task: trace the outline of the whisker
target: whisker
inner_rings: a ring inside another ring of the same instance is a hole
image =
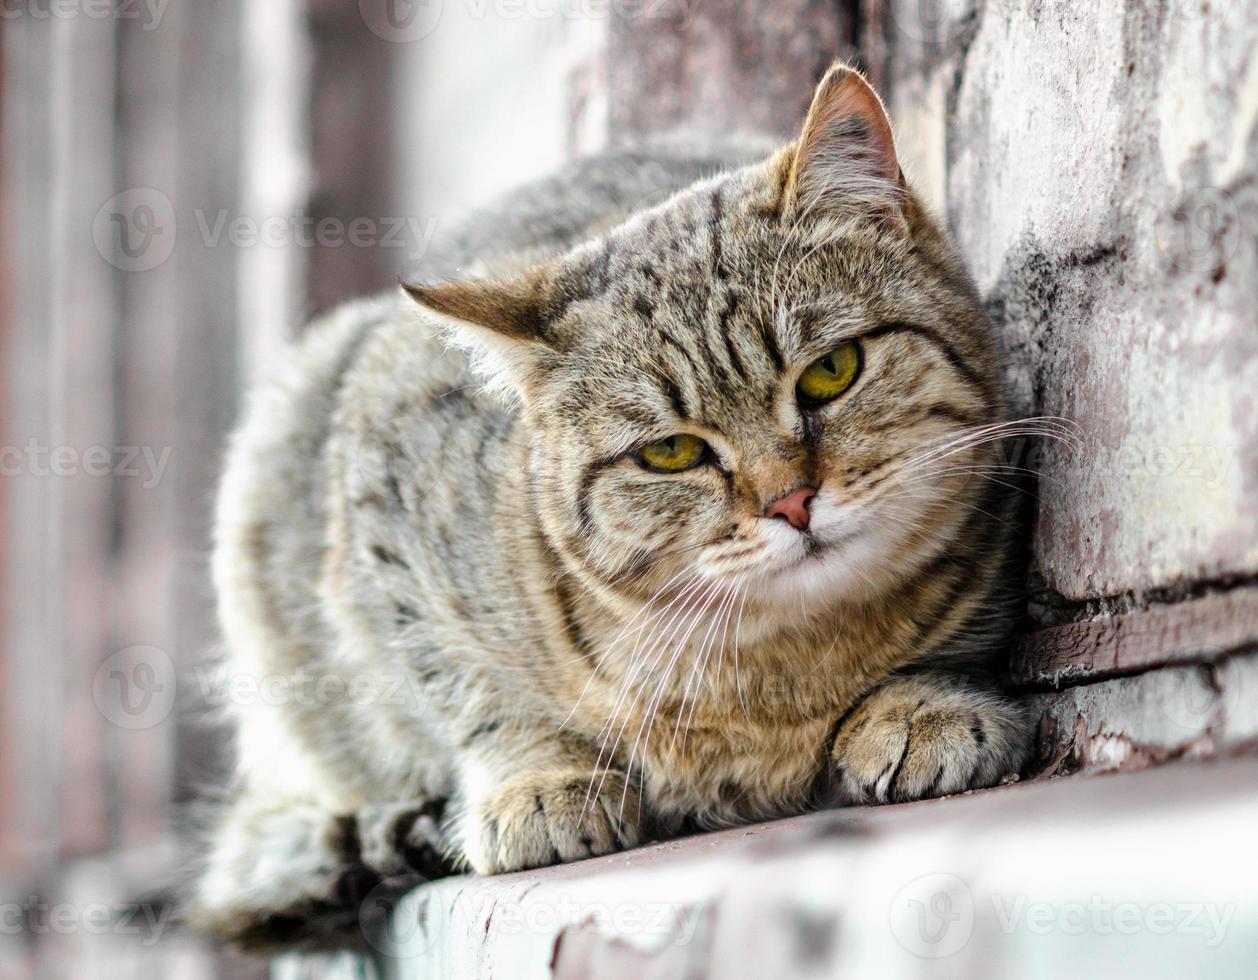
[[[628,622],[618,635],[597,655],[597,661],[599,665],[603,664],[618,642],[626,636],[636,621],[649,610],[654,601],[675,582],[690,570],[682,569],[657,590],[654,594]],[[559,727],[561,731],[567,726],[578,709],[597,674],[596,671],[591,671],[586,683],[568,715]],[[649,619],[633,632],[638,632],[649,624]]]
[[[645,731],[648,744],[655,719],[662,704],[663,693],[671,677],[673,668],[684,650],[705,609],[704,604],[721,586],[720,581],[712,581],[710,587],[704,591],[701,601],[687,620],[686,634],[674,645],[672,654],[657,683],[654,694],[648,701],[642,722],[635,737],[627,768],[632,769],[639,750],[644,745],[643,736]],[[654,669],[668,652],[668,644],[665,644],[653,664]],[[624,794],[622,793],[621,805],[623,810]],[[645,748],[643,760],[645,763]]]
[[[623,725],[612,743],[612,736],[616,729],[616,722],[640,670],[650,653],[644,654],[640,660],[637,653],[643,637],[640,635],[630,656],[629,664],[622,681],[619,695],[609,713],[608,720],[600,733],[601,743],[596,765],[596,772],[606,753],[609,764],[617,752],[624,733]],[[682,605],[669,621],[668,627],[685,611],[684,600],[700,588],[704,580],[697,576],[661,611],[661,617],[681,601]],[[587,805],[594,792],[593,776],[587,794]],[[653,638],[651,642],[653,651],[658,641]],[[601,793],[603,783],[601,779],[597,791]]]
[[[691,697],[690,692],[692,682],[702,678],[701,670],[705,669],[711,640],[715,637],[718,626],[724,615],[725,608],[736,594],[732,585],[727,594],[721,599],[700,647],[699,653],[696,657],[682,694],[682,705]],[[676,744],[683,711],[679,708],[670,749]],[[698,684],[696,684],[696,697],[691,702],[691,718],[693,718],[694,708],[698,700]]]
[[[719,678],[720,664],[723,659],[724,649],[728,636],[728,630],[735,603],[741,594],[743,584],[750,573],[743,573],[731,586],[727,602],[724,607],[720,636],[716,649],[718,653],[718,677],[715,687],[719,691]],[[699,698],[699,688],[697,684],[695,694],[683,733],[683,749],[692,725]],[[710,656],[706,651],[706,645],[704,660],[706,670],[706,663]],[[689,693],[689,682],[686,689]],[[674,744],[676,737],[676,730],[674,736]]]
[[[732,653],[736,691],[746,719],[750,722],[750,717],[742,689],[739,671],[740,630],[745,610],[747,597],[751,590],[745,587],[743,594],[735,627],[735,638]]]

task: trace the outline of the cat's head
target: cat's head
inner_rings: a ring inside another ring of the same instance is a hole
[[[555,260],[514,279],[408,287],[416,299],[444,321],[489,377],[519,396],[534,444],[531,490],[548,536],[570,562],[610,588],[636,595],[687,585],[721,596],[746,583],[764,600],[866,599],[891,587],[939,556],[973,512],[984,443],[970,438],[963,453],[948,453],[949,444],[1000,413],[993,345],[968,278],[956,256],[904,182],[887,117],[877,96],[858,73],[837,65],[822,79],[799,139],[764,162],[701,182]]]

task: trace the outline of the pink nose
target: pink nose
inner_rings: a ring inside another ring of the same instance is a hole
[[[765,518],[778,518],[788,521],[792,527],[802,531],[808,528],[810,520],[810,502],[817,492],[816,488],[804,486],[770,503],[765,512]]]

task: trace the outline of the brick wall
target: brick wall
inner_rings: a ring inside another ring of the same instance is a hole
[[[1033,630],[1016,651],[1012,669],[1019,684],[1040,692],[1031,699],[1043,713],[1043,761],[1051,771],[1139,766],[1183,755],[1207,755],[1252,743],[1258,732],[1258,593],[1252,587],[1258,564],[1258,335],[1253,326],[1258,303],[1258,11],[1246,4],[1013,2],[943,3],[890,0],[867,10],[908,168],[947,219],[1009,348],[1014,406],[1022,413],[1065,417],[1077,425],[1077,445],[1032,447],[1040,481],[1034,516],[1030,612]]]

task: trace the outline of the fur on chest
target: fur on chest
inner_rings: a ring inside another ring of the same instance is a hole
[[[681,814],[708,828],[798,813],[814,795],[820,779],[824,776],[834,724],[832,719],[821,718],[795,723],[757,724],[744,717],[727,719],[720,727],[676,727],[656,731],[640,744],[632,767],[640,773],[650,807],[664,819]]]

